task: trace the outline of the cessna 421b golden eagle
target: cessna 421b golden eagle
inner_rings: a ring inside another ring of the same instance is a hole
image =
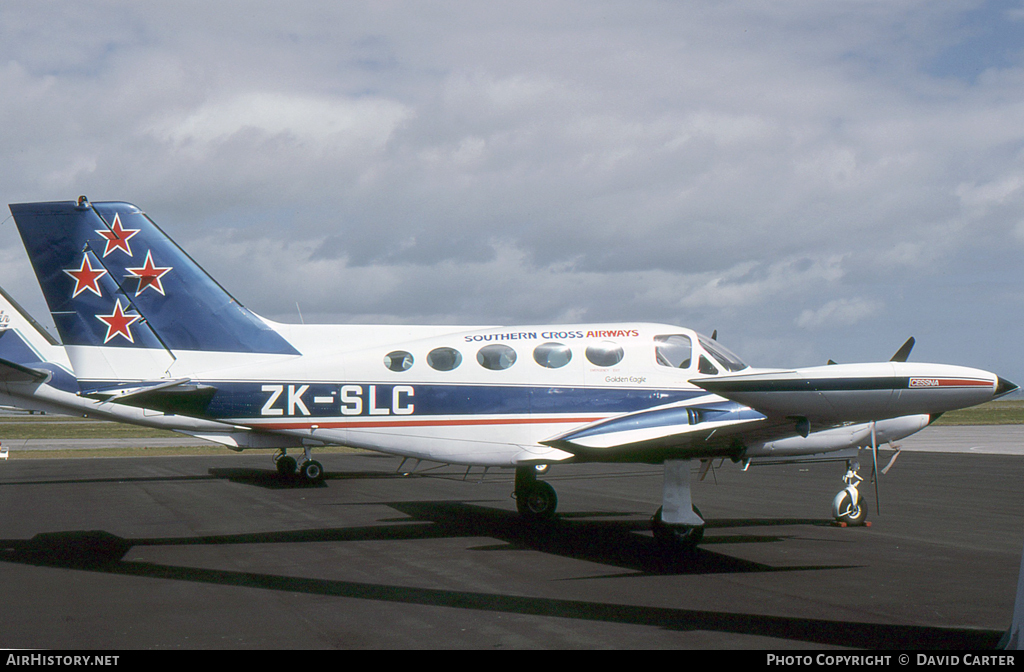
[[[663,504],[653,519],[658,540],[687,547],[700,542],[705,524],[690,498],[691,465],[720,458],[757,463],[838,457],[855,464],[857,448],[871,446],[877,467],[877,445],[917,432],[942,412],[987,402],[1017,388],[990,372],[957,366],[906,362],[912,340],[889,362],[782,369],[752,369],[714,339],[677,326],[643,323],[498,327],[319,325],[278,324],[260,317],[237,302],[138,208],[123,202],[91,203],[83,196],[76,201],[18,204],[10,206],[77,380],[77,396],[100,407],[163,412],[179,430],[235,448],[275,448],[278,470],[317,481],[324,469],[310,454],[312,446],[342,444],[420,460],[471,466],[514,468],[517,508],[526,519],[553,517],[557,500],[553,487],[537,478],[548,465],[578,462],[636,462],[664,464]],[[856,488],[856,465],[832,505],[837,519],[862,523],[866,509]],[[47,385],[46,376],[18,383],[27,389]],[[304,450],[300,464],[286,452],[291,448]],[[46,371],[20,361],[21,369]]]

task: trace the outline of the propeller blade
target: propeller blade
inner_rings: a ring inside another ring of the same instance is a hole
[[[900,448],[896,446],[892,446],[895,451],[887,466],[883,468],[881,472],[883,475],[888,473],[894,463],[901,452]]]
[[[878,453],[875,421],[871,421],[871,440],[872,448],[873,470],[873,476],[876,499],[876,513],[880,513],[880,504],[878,482]]]
[[[911,351],[915,343],[915,337],[910,337],[899,349],[893,356],[890,361],[897,362],[906,362]]]

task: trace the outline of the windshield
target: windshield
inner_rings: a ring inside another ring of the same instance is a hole
[[[734,354],[716,341],[702,335],[698,335],[698,339],[701,345],[722,367],[729,371],[735,372],[749,367]]]

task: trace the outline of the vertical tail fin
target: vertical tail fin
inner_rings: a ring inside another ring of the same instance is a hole
[[[80,378],[100,379],[123,378],[134,379],[160,377],[175,360],[175,351],[206,351],[239,353],[298,354],[296,350],[263,320],[237,302],[135,205],[119,202],[92,204],[83,197],[78,201],[14,204],[10,207],[56,325]]]

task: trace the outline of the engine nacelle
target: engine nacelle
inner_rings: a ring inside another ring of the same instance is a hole
[[[871,443],[871,422],[853,424],[822,431],[810,433],[807,437],[798,436],[749,445],[742,456],[746,458],[799,456],[840,450],[848,448],[870,447]],[[919,414],[881,420],[874,422],[877,445],[904,438],[919,431],[930,423],[930,415]]]

